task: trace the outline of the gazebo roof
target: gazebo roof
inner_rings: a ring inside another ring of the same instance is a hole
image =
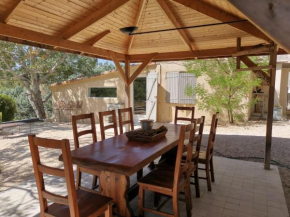
[[[119,31],[120,28],[128,26],[139,26],[138,32],[151,31],[165,29],[225,22],[247,19],[238,10],[225,0],[109,0],[25,0],[0,0],[0,39],[10,41],[64,51],[108,59],[116,58],[120,61],[125,61],[126,57],[132,62],[143,61],[150,53],[155,61],[230,56],[236,52],[237,37],[242,39],[242,47],[246,49],[263,44],[269,44],[270,39],[250,22],[244,22],[196,28],[129,36]]]

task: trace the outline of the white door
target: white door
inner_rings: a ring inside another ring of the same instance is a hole
[[[146,118],[151,119],[153,119],[155,122],[157,119],[157,95],[158,83],[157,78],[158,76],[156,72],[150,72],[147,74],[146,83]]]

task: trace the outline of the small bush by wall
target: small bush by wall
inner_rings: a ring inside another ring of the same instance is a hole
[[[0,94],[0,112],[2,112],[2,121],[4,122],[13,120],[17,111],[16,107],[16,103],[14,99],[12,97],[2,94]]]

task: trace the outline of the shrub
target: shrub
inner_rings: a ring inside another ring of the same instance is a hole
[[[0,94],[0,112],[2,112],[2,121],[5,122],[5,121],[9,121],[13,120],[17,111],[16,106],[15,100],[11,97],[3,94]]]

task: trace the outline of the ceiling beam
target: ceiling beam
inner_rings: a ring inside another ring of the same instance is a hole
[[[157,54],[155,53],[151,54],[148,54],[146,58],[145,58],[143,62],[130,77],[128,82],[129,86],[137,77],[144,69],[153,59]]]
[[[146,0],[140,0],[140,2],[139,6],[135,20],[134,25],[135,26],[137,27],[138,26],[141,19],[141,17],[145,4]],[[133,43],[135,35],[134,37],[134,35],[130,35],[129,38],[127,53],[129,54]]]
[[[182,27],[177,20],[171,9],[170,9],[168,5],[165,1],[166,0],[156,0],[158,3],[161,9],[171,22],[172,24],[175,28],[180,28]],[[181,38],[186,45],[189,49],[190,50],[198,49],[196,47],[196,45],[194,48],[193,43],[186,34],[186,33],[183,29],[179,29],[178,32]]]
[[[290,32],[290,27],[289,23],[290,17],[290,6],[289,1],[281,0],[270,1],[260,0],[254,0],[256,1],[248,0],[229,0],[229,2],[249,19],[254,25],[286,50],[290,54],[290,42],[289,38]]]
[[[65,39],[69,39],[72,37],[90,26],[106,16],[123,5],[129,1],[130,0],[111,0],[106,3],[96,11],[88,16],[69,28],[58,36]]]
[[[111,30],[106,30],[102,32],[92,38],[84,43],[84,44],[92,46],[94,46],[94,44],[95,44],[104,37],[111,32],[109,31]]]
[[[99,57],[107,59],[112,59],[108,52],[109,50],[104,49],[91,46],[84,44],[63,39],[56,36],[53,36],[33,31],[13,26],[8,24],[0,23],[0,37],[5,37],[8,42],[8,38],[12,38],[16,39],[25,40],[25,44],[32,42],[41,45],[46,45],[54,47],[60,48],[74,52],[77,52],[85,54],[96,57]],[[115,53],[118,58],[122,61],[124,61],[125,57],[124,55],[119,53]]]
[[[253,70],[253,71],[257,76],[263,80],[268,84],[269,84],[270,78],[270,77],[267,73],[260,69],[261,70]],[[258,65],[254,63],[251,59],[246,56],[241,56],[240,58],[243,63],[248,67],[250,68],[255,67],[259,66]]]
[[[7,23],[11,17],[15,12],[17,9],[18,8],[23,4],[25,0],[14,0],[11,7],[6,11],[0,15],[0,22]]]
[[[222,22],[226,22],[240,20],[241,18],[231,15],[206,3],[200,0],[172,0],[175,2],[199,12],[210,17],[220,21]],[[270,39],[263,33],[257,28],[255,26],[248,22],[245,22],[241,23],[237,23],[227,24],[245,32],[258,38],[260,38],[270,43]],[[259,11],[255,12],[259,14],[262,16],[263,14]],[[244,5],[247,6],[248,8],[248,5]]]
[[[110,54],[111,58],[113,61],[115,65],[122,77],[126,85],[129,86],[128,81],[128,79],[125,73],[125,72],[121,66],[119,61],[116,56],[114,52],[110,51],[108,53]]]
[[[269,54],[271,49],[270,46],[260,46],[262,47],[258,47],[247,50],[239,51],[231,56],[234,56],[232,57],[245,56],[253,54],[260,54],[265,53]]]
[[[190,51],[176,52],[160,53],[156,54],[156,55],[152,61],[156,62],[159,61],[172,61],[185,60],[202,59],[219,58],[226,57],[230,57],[237,52],[237,48],[235,47],[230,47],[228,48],[209,49],[205,50],[198,50]],[[133,62],[141,62],[145,60],[150,54],[136,54],[134,55],[130,55],[130,61]],[[245,46],[240,49],[242,50],[248,50],[252,48],[254,48],[254,46]],[[285,54],[287,53],[283,50],[281,48],[278,52],[278,54]],[[247,66],[250,67],[252,66]]]

